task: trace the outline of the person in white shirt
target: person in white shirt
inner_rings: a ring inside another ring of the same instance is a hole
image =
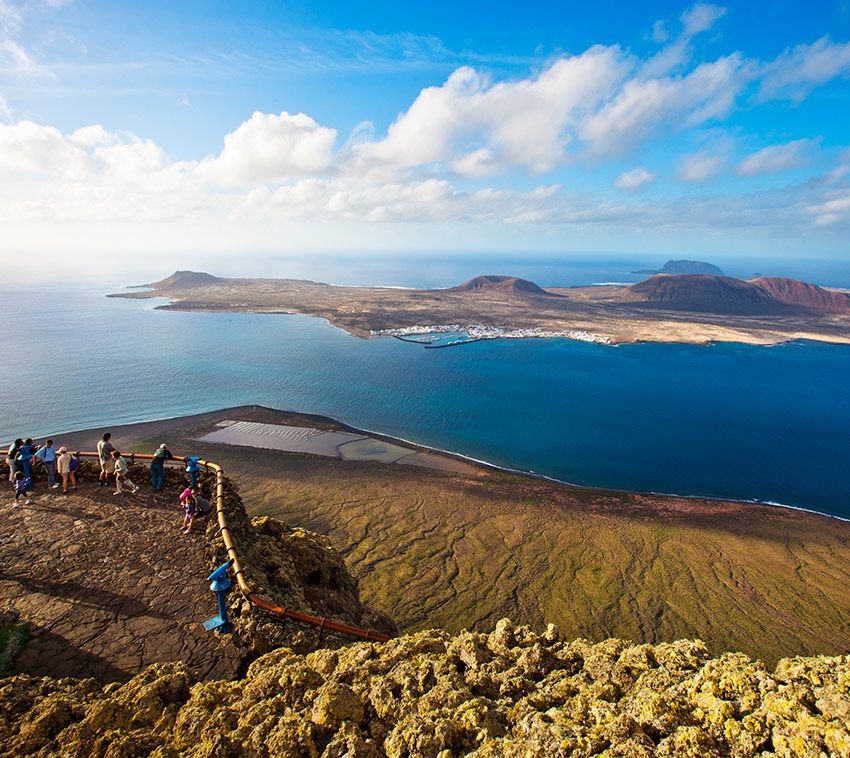
[[[59,448],[59,456],[57,460],[57,469],[62,479],[63,493],[67,495],[69,480],[72,489],[76,489],[76,479],[74,470],[71,469],[72,457],[65,446]]]
[[[114,468],[116,485],[116,489],[113,494],[120,494],[123,490],[124,485],[128,486],[134,494],[138,491],[139,487],[132,482],[128,477],[129,471],[129,466],[126,461],[121,455],[119,451],[115,450],[111,453],[114,464]]]

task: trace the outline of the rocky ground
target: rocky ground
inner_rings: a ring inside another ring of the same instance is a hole
[[[167,489],[153,496],[146,470],[139,466],[132,476],[141,487],[139,494],[113,495],[113,486],[99,487],[88,463],[77,490],[63,496],[60,490],[49,490],[42,479],[29,504],[15,509],[7,497],[0,502],[0,514],[4,527],[0,542],[0,604],[32,626],[32,638],[15,660],[14,671],[56,676],[91,676],[103,681],[126,680],[153,662],[182,660],[198,678],[234,676],[245,652],[229,642],[204,632],[201,622],[215,613],[214,598],[205,581],[208,572],[203,525],[187,538],[179,533],[181,514],[177,493],[186,486],[178,472],[171,473]]]
[[[637,646],[615,639],[593,645],[584,640],[563,641],[554,625],[539,635],[502,619],[491,634],[422,632],[382,644],[361,643],[339,650],[318,650],[303,656],[283,647],[255,661],[241,681],[196,682],[184,664],[157,664],[125,684],[100,688],[94,681],[42,679],[20,676],[0,682],[0,741],[4,755],[127,756],[154,754],[158,756],[379,756],[448,758],[467,754],[482,756],[846,756],[850,755],[850,657],[783,659],[771,674],[762,664],[736,652],[711,659],[699,640]]]
[[[138,494],[113,495],[113,487],[97,487],[94,465],[85,461],[77,490],[64,495],[39,483],[30,504],[15,509],[10,498],[0,504],[5,531],[0,538],[0,610],[7,621],[22,621],[29,629],[29,640],[13,661],[12,672],[59,677],[93,677],[102,682],[125,681],[154,662],[182,661],[197,680],[233,678],[250,658],[284,642],[301,651],[340,643],[303,628],[282,624],[253,610],[235,590],[228,595],[237,633],[225,638],[204,631],[202,621],[216,615],[215,599],[205,577],[226,559],[215,519],[198,520],[192,534],[179,533],[182,515],[177,496],[187,484],[181,471],[170,470],[165,490],[152,495],[145,466],[134,466],[131,477],[141,487]],[[269,519],[250,521],[230,481],[226,487],[229,524],[255,587],[283,606],[394,633],[392,621],[360,604],[358,587],[341,558],[323,538]],[[212,490],[212,475],[203,475],[201,482],[208,495]]]

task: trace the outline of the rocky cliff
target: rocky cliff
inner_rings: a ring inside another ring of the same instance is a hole
[[[254,661],[242,680],[195,683],[183,664],[156,664],[123,685],[98,686],[93,680],[52,680],[20,676],[0,681],[0,741],[4,755],[124,756],[154,754],[158,756],[434,756],[581,756],[850,755],[850,657],[783,659],[773,672],[742,654],[732,653],[711,659],[700,641],[635,646],[617,639],[591,645],[587,640],[564,641],[552,625],[542,635],[502,620],[491,634],[427,632],[404,636],[385,644],[361,643],[338,650],[319,649],[304,656],[282,647]]]
[[[740,652],[711,657],[701,640],[638,645],[615,639],[597,643],[566,639],[553,624],[540,634],[502,619],[490,634],[433,630],[400,636],[384,644],[322,639],[311,628],[278,623],[254,610],[234,592],[229,597],[236,625],[235,637],[257,656],[239,679],[198,681],[183,662],[154,664],[125,683],[100,684],[93,679],[16,676],[0,679],[0,755],[127,756],[398,756],[590,756],[850,755],[850,656],[781,659],[774,671]],[[392,632],[392,622],[360,604],[356,584],[341,559],[322,537],[266,518],[249,520],[234,487],[228,483],[225,507],[232,532],[256,589],[281,604]],[[224,559],[214,523],[205,534],[211,567]]]

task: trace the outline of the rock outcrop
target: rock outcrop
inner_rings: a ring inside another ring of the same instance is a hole
[[[561,296],[549,292],[529,280],[511,276],[482,275],[473,278],[462,284],[447,290],[448,292],[491,293],[513,295],[532,295],[556,298]]]
[[[700,640],[636,646],[614,638],[595,645],[585,640],[563,641],[553,625],[541,635],[502,619],[491,634],[427,632],[404,636],[384,644],[360,643],[338,650],[321,649],[303,656],[283,647],[255,660],[241,681],[194,682],[183,664],[158,664],[126,683],[101,688],[92,680],[52,680],[20,676],[0,681],[0,742],[4,755],[130,756],[152,753],[159,756],[428,756],[439,758],[469,754],[481,756],[727,756],[789,756],[850,755],[850,657],[782,659],[772,674],[761,663],[736,652],[711,659]]]
[[[225,478],[225,511],[227,523],[252,589],[259,594],[281,606],[391,635],[398,631],[394,623],[387,615],[363,605],[360,599],[358,581],[349,572],[342,558],[325,537],[267,517],[249,518],[233,482]],[[279,619],[254,607],[235,590],[228,595],[230,611],[237,636],[252,656],[260,655],[283,645],[299,652],[305,652],[321,647],[333,647],[350,642],[325,635],[317,628]],[[206,530],[207,554],[212,568],[229,559],[220,536],[216,519],[211,518]]]

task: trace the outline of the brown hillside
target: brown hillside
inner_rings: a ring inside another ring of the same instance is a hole
[[[222,283],[224,280],[220,278],[204,272],[197,272],[185,270],[179,270],[164,279],[142,286],[158,289],[181,289],[198,287]]]
[[[672,310],[741,315],[775,315],[799,312],[799,308],[785,302],[776,300],[766,291],[756,284],[731,277],[703,275],[662,275],[654,276],[630,287],[623,298],[628,301],[654,307]]]
[[[531,281],[517,277],[489,275],[482,275],[474,278],[458,286],[447,290],[453,292],[492,292],[527,295],[539,295],[551,297],[558,296],[548,292]]]
[[[824,312],[837,313],[845,313],[850,312],[850,295],[842,292],[834,292],[812,284],[789,278],[769,277],[758,277],[748,280],[763,290],[773,299],[790,305],[808,308]]]

